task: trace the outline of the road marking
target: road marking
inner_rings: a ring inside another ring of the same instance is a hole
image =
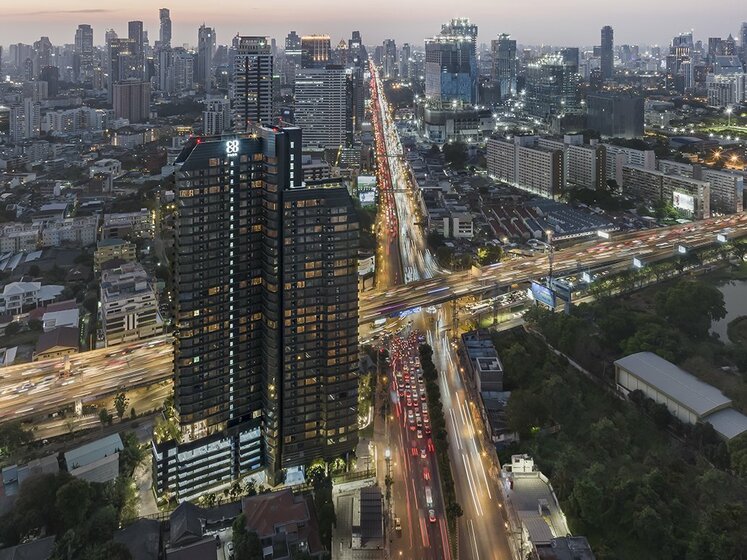
[[[472,442],[476,459],[479,465],[482,472],[482,476],[487,490],[488,499],[492,499],[492,497],[489,484],[484,467],[482,455],[480,453],[477,444],[476,431],[471,417],[466,402],[464,403],[465,409],[465,414],[469,420],[469,424],[471,425],[472,435],[473,435]]]
[[[472,540],[474,548],[475,554],[474,560],[479,560],[479,550],[477,544],[475,532],[473,523],[471,519],[468,519],[468,526],[471,533]]]
[[[481,516],[483,515],[483,512],[479,502],[477,499],[477,490],[472,478],[467,456],[462,452],[462,457],[465,468],[468,484],[470,488],[471,492],[471,496],[475,507],[476,512]]]
[[[462,446],[461,439],[458,428],[456,422],[455,415],[453,409],[449,409],[450,415],[454,429],[454,438],[456,439],[457,445],[459,450],[462,450]]]

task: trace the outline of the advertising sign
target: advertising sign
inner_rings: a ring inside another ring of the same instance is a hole
[[[673,191],[673,206],[678,209],[684,210],[687,212],[693,213],[695,209],[695,202],[694,197],[681,192]]]
[[[532,280],[530,292],[534,300],[545,305],[553,310],[556,305],[556,298],[555,294],[551,289],[544,285]]]

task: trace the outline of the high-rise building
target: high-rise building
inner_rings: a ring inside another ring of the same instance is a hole
[[[478,29],[477,25],[473,24],[466,18],[454,18],[448,23],[442,24],[441,35],[451,37],[459,37],[471,43],[472,47],[472,53],[476,58],[477,48],[477,43]]]
[[[555,115],[560,115],[578,109],[578,67],[567,63],[561,55],[547,55],[542,58],[527,65],[525,77],[525,111],[530,115],[538,118],[547,119]]]
[[[517,65],[516,40],[511,39],[509,34],[501,34],[498,39],[491,41],[492,59],[492,77],[493,83],[497,85],[499,89],[500,100],[505,100],[516,95],[517,91]]]
[[[387,79],[392,79],[397,77],[398,62],[397,61],[397,50],[395,41],[392,39],[386,39],[383,43],[382,63],[383,69],[383,76]]]
[[[167,92],[173,94],[177,94],[191,90],[195,88],[194,69],[195,65],[194,54],[181,47],[170,49],[170,61],[168,66],[167,79]]]
[[[203,24],[198,31],[197,75],[195,81],[206,91],[210,90],[212,86],[212,68],[216,45],[216,37],[213,28],[207,27]]]
[[[262,124],[266,126],[271,125],[274,117],[273,100],[273,59],[269,42],[266,37],[256,36],[237,36],[235,40],[235,48],[233,66],[233,95],[234,127],[237,132],[248,131],[253,126]]]
[[[739,39],[741,50],[742,60],[745,65],[747,65],[747,22],[742,22],[739,35]]]
[[[209,99],[205,101],[205,111],[203,111],[203,134],[207,136],[215,136],[231,130],[231,112],[230,101],[227,99]]]
[[[259,129],[252,134],[216,139],[192,139],[177,160],[176,193],[177,205],[174,270],[176,292],[175,407],[182,434],[181,441],[156,441],[153,448],[155,483],[158,492],[171,491],[182,501],[241,475],[265,469],[272,484],[282,481],[283,470],[304,465],[318,458],[335,457],[353,450],[357,443],[357,270],[358,226],[348,190],[338,183],[303,182],[300,129]]]
[[[141,79],[144,77],[145,55],[145,34],[142,21],[130,21],[128,24],[128,37],[132,43],[134,62],[136,66],[137,77]]]
[[[170,16],[170,10],[167,8],[161,8],[159,11],[159,20],[160,24],[159,31],[159,39],[161,46],[171,46],[172,32],[172,24]]]
[[[601,60],[600,62],[601,76],[603,80],[610,80],[614,74],[614,49],[613,28],[609,26],[604,26],[601,31]]]
[[[345,145],[347,125],[346,119],[347,113],[346,93],[347,83],[345,68],[335,65],[329,65],[324,68],[313,68],[303,69],[296,75],[295,90],[295,122],[303,131],[304,147],[311,146],[327,148],[338,148]]]
[[[283,83],[290,85],[294,84],[296,72],[302,67],[302,60],[301,37],[294,31],[292,31],[286,36],[285,43],[283,65]]]
[[[93,31],[91,26],[87,24],[80,24],[76,30],[75,39],[74,55],[78,66],[78,72],[75,73],[75,79],[85,83],[90,82],[93,77],[94,60],[93,59]]]
[[[114,83],[113,90],[113,107],[116,118],[122,118],[127,119],[132,123],[142,123],[148,121],[150,113],[150,96],[151,90],[150,83],[135,79]]]
[[[477,100],[477,64],[471,37],[452,35],[439,35],[425,41],[425,98],[434,105],[475,104]]]
[[[404,43],[400,49],[399,62],[399,78],[406,80],[411,78],[411,55],[412,57],[411,47],[409,43]]]
[[[589,93],[586,98],[587,114],[587,128],[598,131],[600,135],[606,137],[639,138],[643,136],[644,130],[644,101],[642,97],[622,93],[610,92],[600,92],[598,93]]]
[[[133,41],[128,38],[124,38],[110,37],[107,43],[107,67],[108,80],[107,84],[110,102],[113,94],[113,85],[118,82],[133,79],[142,79],[138,74],[137,59],[134,54],[135,48]]]
[[[322,68],[330,62],[330,52],[331,48],[330,37],[326,35],[301,36],[302,64],[302,68]]]

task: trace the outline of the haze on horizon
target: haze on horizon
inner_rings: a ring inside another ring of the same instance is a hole
[[[3,45],[20,42],[30,44],[45,34],[56,44],[72,43],[76,26],[85,22],[94,26],[95,44],[103,44],[105,30],[111,28],[126,36],[128,20],[143,20],[152,44],[158,37],[158,7],[170,7],[173,26],[173,44],[195,45],[199,24],[216,27],[219,44],[227,44],[236,33],[264,35],[276,38],[280,47],[289,30],[294,29],[300,34],[329,34],[334,45],[342,38],[347,39],[353,29],[360,30],[366,44],[380,44],[385,37],[422,46],[423,39],[438,32],[442,23],[454,17],[467,17],[479,26],[479,42],[487,43],[499,33],[509,33],[523,45],[541,44],[583,46],[598,44],[600,28],[604,25],[614,26],[616,44],[667,44],[673,35],[693,29],[696,37],[705,41],[709,36],[736,35],[741,21],[747,21],[747,4],[742,0],[720,0],[717,10],[694,0],[628,0],[621,2],[600,2],[596,0],[573,0],[564,3],[548,0],[520,3],[508,0],[475,0],[460,4],[445,0],[412,1],[380,0],[375,3],[329,0],[244,3],[236,0],[183,0],[174,3],[150,0],[127,0],[127,7],[116,7],[120,2],[103,3],[96,0],[33,0],[24,4],[14,3],[1,9],[0,39]]]

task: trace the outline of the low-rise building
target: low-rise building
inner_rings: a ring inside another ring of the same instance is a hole
[[[341,546],[332,546],[332,560],[382,560],[387,557],[386,550],[386,539],[384,531],[384,507],[381,489],[375,485],[340,493],[335,496],[335,504],[336,522],[333,531],[333,542],[340,542]]]
[[[43,333],[39,336],[33,356],[33,361],[40,361],[68,356],[79,352],[79,331],[78,327],[64,326]]]
[[[686,176],[645,169],[637,166],[627,165],[623,167],[623,191],[627,194],[640,198],[649,205],[662,201],[673,206],[688,215],[696,219],[704,219],[710,217],[710,182],[690,178]]]
[[[158,309],[158,302],[152,281],[140,264],[132,262],[123,264],[119,268],[103,271],[101,281],[101,318],[106,346],[109,346],[150,337],[159,334],[163,328]]]
[[[101,239],[136,237],[145,238],[152,238],[154,231],[154,220],[151,212],[144,208],[137,212],[107,214],[104,216],[101,231]]]
[[[100,273],[104,265],[113,261],[117,261],[125,263],[136,261],[136,247],[133,243],[117,238],[104,239],[98,242],[96,251],[94,253],[94,272]]]
[[[78,247],[86,247],[96,243],[99,219],[98,216],[84,216],[86,217],[68,218],[57,221],[49,221],[45,223],[41,236],[43,247],[59,247],[63,245],[72,245]]]
[[[120,435],[116,433],[64,453],[64,459],[68,472],[74,476],[90,482],[106,483],[115,480],[119,474],[119,454],[124,448]]]
[[[0,293],[0,314],[6,314],[15,315],[31,307],[37,307],[55,301],[63,290],[64,286],[50,285],[42,286],[41,282],[12,282],[3,286],[2,293]]]
[[[40,227],[38,225],[18,223],[10,223],[0,227],[0,253],[13,252],[30,252],[35,251],[39,242]]]

